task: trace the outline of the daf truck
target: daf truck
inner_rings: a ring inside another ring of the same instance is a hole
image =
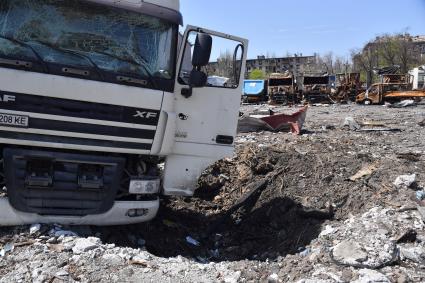
[[[161,196],[193,196],[198,177],[207,166],[224,157],[232,155],[240,104],[248,41],[242,38],[189,25],[183,35],[179,34],[183,21],[177,0],[1,0],[0,8],[0,226],[39,223],[57,223],[71,225],[115,225],[136,223],[151,220],[157,213]],[[234,52],[233,75],[225,88],[207,85],[208,77],[215,75],[206,71],[210,58],[220,53],[223,46]]]

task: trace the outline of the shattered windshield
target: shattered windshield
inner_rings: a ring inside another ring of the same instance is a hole
[[[24,58],[34,58],[35,54],[46,63],[57,64],[75,67],[95,68],[107,74],[111,74],[149,80],[158,79],[172,79],[174,75],[174,52],[176,27],[172,24],[157,18],[129,11],[97,5],[77,0],[2,0],[0,4],[0,55],[17,59]]]

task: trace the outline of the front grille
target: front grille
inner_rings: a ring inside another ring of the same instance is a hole
[[[100,214],[109,210],[113,205],[123,171],[125,160],[122,158],[88,155],[13,149],[4,149],[3,156],[4,156],[6,184],[9,200],[12,206],[19,211],[47,215],[81,216],[93,214]]]

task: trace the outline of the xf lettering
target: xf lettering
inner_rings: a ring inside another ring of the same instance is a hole
[[[136,111],[137,113],[132,117],[141,118],[148,119],[152,118],[156,118],[158,114],[157,113],[149,112]]]

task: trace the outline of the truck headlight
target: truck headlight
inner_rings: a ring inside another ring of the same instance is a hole
[[[160,179],[158,178],[139,178],[135,179],[130,179],[129,192],[131,194],[155,194],[159,193],[160,189]]]

